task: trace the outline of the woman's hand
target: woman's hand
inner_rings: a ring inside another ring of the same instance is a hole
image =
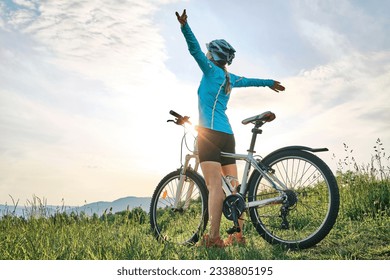
[[[178,12],[175,13],[179,22],[182,25],[180,26],[184,26],[187,22],[187,18],[186,9],[184,9],[182,15],[180,16]]]
[[[274,81],[274,85],[269,87],[276,92],[283,91],[285,90],[285,87],[281,85],[279,81]]]

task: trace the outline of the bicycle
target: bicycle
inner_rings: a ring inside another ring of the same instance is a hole
[[[233,221],[233,226],[226,232],[230,234],[240,231],[238,220],[243,212],[249,212],[250,219],[257,232],[270,244],[279,244],[291,249],[305,249],[315,245],[325,238],[335,224],[338,215],[340,199],[337,182],[330,168],[318,157],[313,153],[329,151],[327,148],[313,148],[302,146],[289,146],[276,150],[263,158],[256,154],[255,147],[257,136],[262,133],[261,127],[266,123],[275,120],[275,113],[268,111],[261,114],[243,120],[242,125],[253,124],[252,137],[247,154],[235,154],[221,152],[222,156],[245,161],[245,165],[240,185],[234,190],[230,182],[231,178],[222,176],[222,187],[226,196],[223,205],[223,214],[228,220]],[[194,150],[187,154],[180,168],[166,175],[158,184],[153,194],[150,207],[150,222],[152,231],[157,239],[167,242],[192,245],[198,242],[206,228],[208,220],[208,191],[203,177],[198,173],[199,163],[196,146],[196,137],[195,135]],[[168,121],[184,127],[184,133],[181,144],[181,155],[183,155],[183,146],[188,146],[186,138],[189,131],[188,127],[191,123],[188,116],[183,116],[173,111],[169,113],[176,118]],[[190,164],[195,161],[193,168]]]

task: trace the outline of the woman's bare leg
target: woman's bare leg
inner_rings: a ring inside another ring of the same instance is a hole
[[[203,175],[204,176],[209,193],[208,207],[210,224],[210,229],[209,236],[212,240],[220,237],[220,225],[222,213],[222,209],[223,201],[225,196],[222,189],[221,170],[222,172],[221,164],[217,162],[207,161],[201,163],[201,167]]]

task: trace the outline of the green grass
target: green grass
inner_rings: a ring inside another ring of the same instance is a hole
[[[384,164],[389,161],[382,149],[378,148],[372,162],[365,166],[358,166],[351,157],[339,162],[339,170],[337,174],[341,200],[340,211],[337,222],[328,236],[313,248],[299,251],[291,251],[278,246],[273,246],[264,241],[257,233],[251,223],[247,222],[244,230],[247,238],[247,246],[233,246],[223,249],[211,249],[193,246],[181,246],[158,242],[151,233],[148,214],[138,208],[115,214],[106,214],[101,217],[91,217],[81,214],[67,214],[59,212],[51,216],[45,215],[45,209],[40,204],[36,207],[43,215],[35,214],[25,218],[7,215],[0,218],[0,259],[5,260],[118,260],[129,259],[133,260],[180,259],[190,260],[195,259],[207,260],[226,259],[307,260],[390,260],[390,184],[389,167]],[[224,221],[223,228],[227,228],[231,224]]]
[[[130,218],[126,215],[109,215],[104,219],[72,216],[63,214],[56,217],[26,219],[11,216],[3,217],[0,221],[0,259],[33,260],[31,259],[47,260],[57,259],[66,260],[70,259],[75,260],[87,259],[92,260],[112,260],[129,259],[133,260],[156,259],[267,259],[285,260],[312,259],[318,260],[325,259],[343,260],[348,259],[374,260],[390,259],[390,242],[389,215],[379,215],[375,218],[368,216],[357,220],[348,218],[346,214],[341,215],[331,233],[315,247],[300,251],[289,251],[277,246],[268,245],[258,234],[249,222],[245,229],[247,240],[247,246],[234,246],[223,249],[207,249],[203,247],[189,247],[157,242],[151,234],[146,212],[145,218],[141,219],[134,217]]]

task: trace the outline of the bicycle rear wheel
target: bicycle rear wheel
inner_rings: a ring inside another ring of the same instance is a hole
[[[150,222],[152,230],[157,239],[178,244],[195,244],[206,227],[208,220],[208,212],[207,208],[208,202],[208,195],[207,188],[202,177],[192,170],[187,170],[182,183],[180,185],[181,169],[170,173],[161,180],[156,189],[152,197],[150,208]]]
[[[280,244],[292,249],[304,249],[313,246],[319,242],[330,232],[337,218],[339,207],[339,193],[336,179],[327,165],[319,158],[313,154],[299,150],[286,150],[266,157],[262,162],[265,166],[269,166],[275,171],[275,175],[288,189],[284,191],[285,199],[284,203],[265,205],[267,206],[250,209],[251,220],[259,234],[267,241],[272,244]],[[255,201],[275,197],[280,195],[260,173],[256,171],[253,175],[249,188],[248,201]]]

